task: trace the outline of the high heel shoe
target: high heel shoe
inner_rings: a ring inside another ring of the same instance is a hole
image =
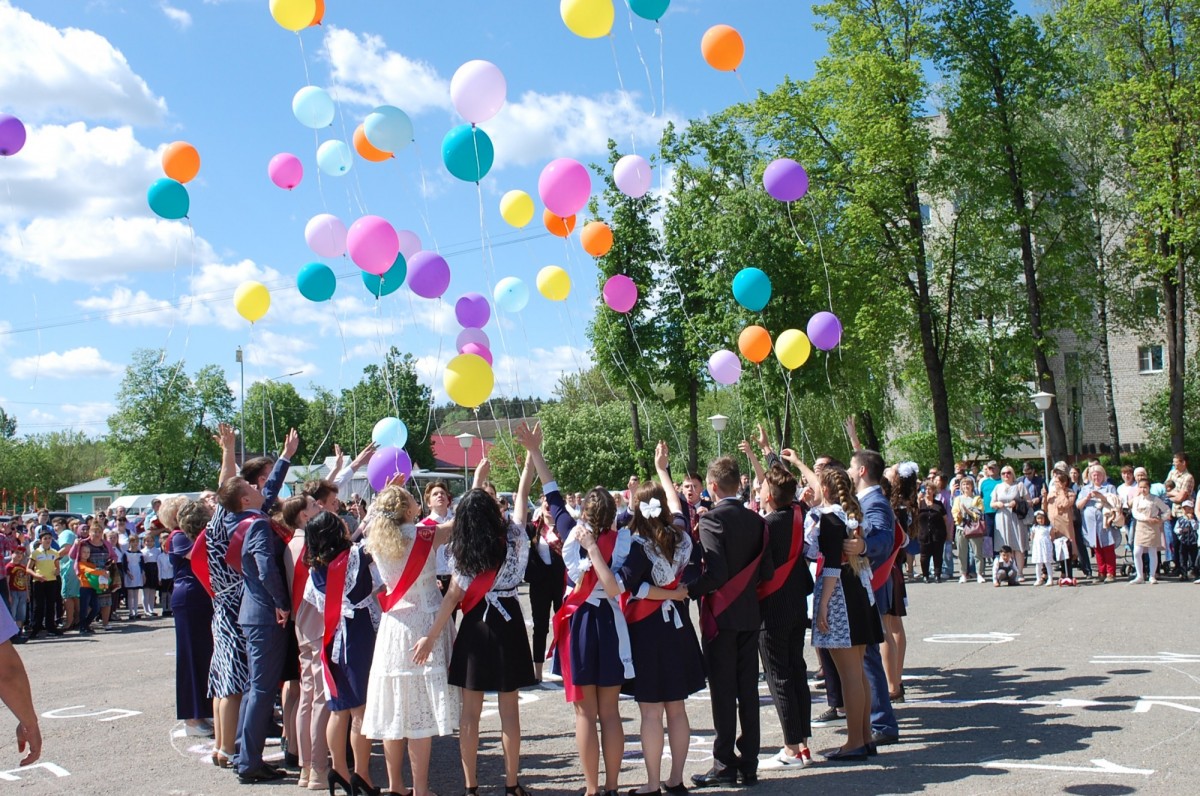
[[[352,784],[339,774],[336,770],[330,769],[327,775],[328,788],[330,796],[336,796],[335,788],[340,787],[347,796],[353,796],[354,790]]]
[[[531,794],[518,783],[513,786],[505,786],[505,792],[506,796],[532,796]]]
[[[356,773],[352,773],[350,781],[351,791],[352,796],[380,796],[380,788],[371,786],[361,776]]]

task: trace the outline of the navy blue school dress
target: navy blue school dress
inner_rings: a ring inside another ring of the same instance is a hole
[[[337,697],[327,694],[327,703],[330,711],[342,711],[365,705],[369,674],[381,612],[378,600],[374,595],[376,586],[371,569],[371,559],[359,543],[350,548],[347,565],[346,584],[343,595],[342,616],[334,635],[333,647],[329,657],[329,670],[337,690]],[[324,615],[328,572],[326,566],[311,568],[303,599],[314,605]]]

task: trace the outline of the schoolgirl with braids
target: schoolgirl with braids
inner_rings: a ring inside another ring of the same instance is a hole
[[[903,619],[907,614],[907,589],[905,575],[906,565],[910,579],[914,577],[914,566],[921,548],[917,530],[919,513],[918,500],[919,468],[915,462],[905,461],[885,470],[881,486],[886,486],[885,492],[892,506],[897,522],[908,535],[908,543],[902,555],[897,557],[890,575],[892,590],[892,600],[889,609],[882,616],[884,640],[880,647],[881,659],[891,702],[904,702],[903,673],[907,643]]]
[[[820,477],[823,501],[820,511],[818,542],[822,561],[813,596],[815,609],[812,637],[813,647],[828,649],[841,681],[847,721],[847,741],[841,748],[822,752],[828,760],[866,760],[871,751],[870,690],[863,668],[866,645],[882,641],[883,631],[870,584],[871,572],[869,563],[864,556],[843,557],[843,546],[848,537],[860,535],[861,509],[846,470],[826,466]]]

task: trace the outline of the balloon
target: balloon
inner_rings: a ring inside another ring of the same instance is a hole
[[[341,176],[347,173],[353,165],[353,159],[350,147],[345,142],[335,139],[324,141],[319,147],[316,156],[318,167],[324,172],[332,176]]]
[[[612,309],[620,313],[627,313],[636,303],[638,296],[638,290],[636,284],[628,277],[624,275],[614,275],[606,281],[602,290],[605,303]]]
[[[793,370],[804,364],[810,356],[811,346],[809,339],[803,332],[795,329],[788,329],[778,335],[775,344],[775,354],[783,366],[789,370]]]
[[[765,170],[762,179],[764,187],[768,194],[779,201],[786,202],[796,201],[804,196],[808,189],[808,175],[802,166],[797,162],[789,158],[779,158],[771,162]]]
[[[419,296],[432,299],[442,296],[448,287],[450,280],[450,271],[447,262],[437,253],[426,251],[420,251],[408,260],[409,273],[408,282],[410,289]]]
[[[286,30],[296,32],[313,24],[317,16],[317,5],[316,0],[270,0],[270,12],[277,23]]]
[[[753,267],[747,267],[740,270],[735,276],[732,282],[732,291],[736,301],[745,308],[753,312],[760,312],[770,300],[772,293],[772,284],[767,274],[760,269]]]
[[[528,303],[529,297],[529,290],[523,281],[516,277],[503,277],[496,285],[493,292],[493,298],[498,309],[507,312],[514,313],[522,311]]]
[[[363,124],[360,124],[355,130],[352,138],[355,149],[361,157],[372,162],[382,162],[394,157],[391,152],[381,150],[377,148],[367,139]]]
[[[148,191],[147,197],[150,208],[162,218],[172,220],[187,217],[190,205],[190,201],[187,189],[180,183],[170,178],[160,178],[151,185]]]
[[[256,281],[246,281],[239,285],[234,294],[234,303],[236,311],[249,322],[253,323],[262,318],[268,310],[270,305],[270,294],[266,286]]]
[[[591,182],[587,169],[577,161],[569,158],[560,158],[551,162],[542,170],[538,183],[539,194],[545,207],[554,214],[563,218],[574,215],[585,206],[591,191]]]
[[[543,221],[547,230],[556,236],[564,238],[568,237],[575,228],[576,220],[574,214],[565,218],[557,216],[549,210],[544,210],[543,215]]]
[[[764,327],[752,324],[741,331],[738,341],[739,350],[746,359],[756,364],[762,363],[770,353],[772,348],[772,342],[769,334]]]
[[[634,14],[647,20],[656,21],[660,20],[665,13],[670,3],[670,0],[628,0],[630,7]]]
[[[483,130],[471,125],[460,125],[451,129],[443,139],[442,148],[443,161],[448,171],[460,180],[471,182],[479,182],[490,170],[494,161],[494,148],[490,138]]]
[[[373,428],[371,438],[378,448],[403,448],[408,438],[408,430],[403,421],[396,417],[385,417],[377,422]]]
[[[324,0],[315,0],[316,9],[313,17],[309,25],[310,27],[320,25],[323,20],[325,12],[325,7]]]
[[[414,132],[412,122],[408,115],[402,110],[393,106],[381,106],[374,109],[363,122],[363,130],[368,141],[379,150],[394,153],[401,151],[414,140]]]
[[[744,43],[741,36],[736,29],[728,25],[719,24],[708,29],[702,38],[701,49],[704,60],[713,68],[720,71],[735,71],[740,64],[744,55]]]
[[[335,216],[330,214],[318,214],[310,219],[305,228],[305,236],[306,242],[312,251],[322,257],[332,258],[342,256],[346,250],[347,230],[343,222]]]
[[[167,146],[162,155],[162,167],[166,176],[181,183],[187,183],[197,175],[200,168],[200,157],[198,151],[190,143],[178,141]]]
[[[539,271],[536,281],[539,292],[548,300],[557,301],[563,301],[568,297],[571,287],[571,281],[568,273],[562,267],[551,265],[543,268]]]
[[[406,260],[410,260],[415,254],[421,250],[421,241],[419,236],[415,233],[409,230],[398,230],[397,233],[400,244],[400,253],[404,256]]]
[[[300,294],[310,301],[317,302],[327,301],[333,297],[336,289],[336,276],[330,267],[323,263],[317,262],[310,262],[301,268],[298,274],[297,283]]]
[[[377,298],[391,294],[404,284],[407,273],[407,267],[406,260],[403,254],[399,254],[390,268],[382,275],[373,274],[366,271],[361,271],[360,275],[364,284],[371,295]]]
[[[824,351],[833,350],[840,342],[843,330],[839,319],[831,312],[823,311],[817,313],[810,318],[807,327],[808,336],[815,347]]]
[[[595,257],[601,257],[605,255],[611,250],[613,243],[613,233],[606,223],[594,221],[585,225],[581,231],[580,240],[584,251]]]
[[[615,16],[615,10],[612,0],[560,0],[560,16],[569,30],[582,38],[593,39],[608,35],[611,31]]]
[[[8,114],[0,114],[0,156],[8,157],[16,154],[23,148],[27,136],[25,126],[19,118]]]
[[[393,265],[399,253],[399,243],[397,234],[391,224],[381,217],[370,215],[357,219],[350,228],[347,235],[347,250],[353,262],[368,273],[379,275],[386,273]]]
[[[638,155],[625,155],[614,165],[613,176],[614,182],[620,192],[632,198],[641,198],[650,190],[652,175],[651,166],[645,158]]]
[[[274,156],[268,164],[268,174],[271,180],[276,186],[289,191],[300,185],[303,175],[303,167],[301,161],[295,155],[288,153],[281,153]]]
[[[412,461],[408,454],[398,447],[389,446],[378,449],[369,460],[367,468],[368,480],[372,488],[377,491],[381,491],[397,478],[405,480],[412,474]]]
[[[477,355],[464,353],[456,356],[450,360],[443,375],[443,384],[447,394],[455,403],[467,408],[476,408],[486,401],[494,388],[494,374],[490,365],[482,358]]]
[[[461,354],[470,354],[481,357],[489,366],[493,366],[493,357],[489,348],[477,343],[466,343],[461,350]]]
[[[472,292],[459,297],[455,305],[455,315],[460,325],[466,328],[483,328],[490,319],[491,311],[486,297],[478,293]]]
[[[294,115],[301,124],[312,129],[321,129],[331,125],[335,115],[335,107],[332,98],[324,89],[312,85],[301,88],[294,96],[292,106]]]
[[[452,103],[461,116],[472,124],[478,124],[493,118],[505,104],[507,87],[504,75],[496,65],[486,60],[471,60],[459,67],[453,76],[450,85],[450,92]]]
[[[456,349],[459,353],[463,353],[463,347],[469,343],[474,343],[490,350],[490,340],[487,335],[483,330],[474,328],[465,328],[459,334],[456,340]]]
[[[527,225],[532,220],[535,210],[534,202],[529,194],[521,190],[511,190],[504,194],[500,202],[500,209],[501,215],[505,222],[516,228],[521,228]]]
[[[729,350],[722,349],[713,353],[708,360],[708,370],[715,382],[724,385],[732,385],[739,380],[742,368],[738,356]]]

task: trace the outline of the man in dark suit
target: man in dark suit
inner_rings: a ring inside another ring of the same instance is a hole
[[[867,555],[873,571],[888,564],[893,551],[896,518],[890,502],[883,494],[879,485],[883,475],[884,463],[882,456],[874,451],[865,449],[854,452],[849,473],[854,482],[863,515],[861,526],[862,538],[846,540],[844,552],[848,555]],[[883,745],[898,743],[899,737],[898,724],[893,711],[878,644],[869,644],[866,649],[863,666],[871,691],[871,706],[872,744]],[[890,578],[875,593],[875,604],[882,618],[890,609],[894,595]]]
[[[703,646],[710,687],[710,699],[715,731],[713,748],[714,766],[708,773],[693,776],[694,785],[736,785],[739,774],[745,784],[756,782],[760,738],[758,680],[758,639],[761,620],[756,584],[773,576],[775,567],[764,537],[765,523],[757,514],[745,508],[738,497],[740,478],[737,464],[730,456],[714,460],[707,471],[708,490],[718,500],[699,520],[699,533],[704,555],[704,573],[688,587],[689,595],[703,597],[701,629],[707,626]],[[737,736],[738,720],[741,724],[741,736]]]

